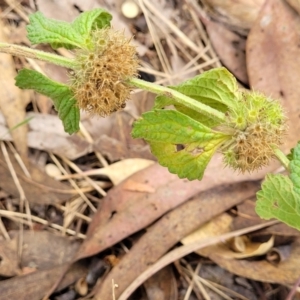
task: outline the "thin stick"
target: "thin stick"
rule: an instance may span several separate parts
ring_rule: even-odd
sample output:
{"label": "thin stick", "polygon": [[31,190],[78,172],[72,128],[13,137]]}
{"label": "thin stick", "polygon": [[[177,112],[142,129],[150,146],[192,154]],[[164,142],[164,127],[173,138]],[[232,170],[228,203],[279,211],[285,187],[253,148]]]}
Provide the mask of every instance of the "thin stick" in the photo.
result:
{"label": "thin stick", "polygon": [[173,33],[177,35],[177,37],[191,49],[197,53],[202,50],[200,48],[188,38],[183,32],[178,29],[178,27],[167,18],[159,10],[155,8],[155,6],[150,3],[151,2],[147,0],[143,0],[143,2],[152,13],[159,18],[161,22],[165,23],[171,30]]}
{"label": "thin stick", "polygon": [[[97,210],[94,206],[86,196],[82,190],[83,189],[80,189],[75,181],[71,179],[68,179],[70,183],[78,193],[91,209],[94,212],[98,211]],[[50,152],[50,157],[59,169],[64,175],[67,175],[67,173],[66,171],[55,156],[51,153]]]}
{"label": "thin stick", "polygon": [[159,270],[173,262],[195,251],[203,248],[217,243],[221,241],[248,233],[279,223],[279,221],[270,221],[263,224],[253,226],[221,235],[221,236],[210,238],[187,245],[182,246],[175,249],[169,252],[136,278],[125,290],[121,295],[118,300],[126,300],[136,289],[138,287]]}
{"label": "thin stick", "polygon": [[299,277],[291,290],[288,295],[286,299],[287,300],[293,300],[295,294],[296,294],[298,286],[300,285],[300,277]]}
{"label": "thin stick", "polygon": [[[76,232],[75,231],[68,228],[64,228],[64,227],[57,224],[51,223],[41,218],[35,216],[31,216],[32,221],[38,223],[51,227],[62,232],[66,232],[70,235],[75,236],[79,238],[84,239],[86,238],[86,235]],[[21,213],[17,212],[13,212],[4,210],[0,210],[0,216],[3,217],[11,219],[15,221],[16,221],[17,218],[17,221],[28,225],[27,216],[26,214]]]}
{"label": "thin stick", "polygon": [[70,68],[74,68],[74,60],[62,56],[39,50],[12,44],[0,42],[0,52],[7,53],[15,56],[36,59],[56,64],[65,67]]}

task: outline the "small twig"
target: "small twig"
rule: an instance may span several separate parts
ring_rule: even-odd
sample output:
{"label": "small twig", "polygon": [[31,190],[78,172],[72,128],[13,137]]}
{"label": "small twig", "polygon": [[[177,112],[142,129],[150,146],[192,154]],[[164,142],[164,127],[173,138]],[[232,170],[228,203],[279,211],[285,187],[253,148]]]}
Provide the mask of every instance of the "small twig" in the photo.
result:
{"label": "small twig", "polygon": [[300,282],[300,277],[299,277],[291,290],[285,300],[293,300],[293,298],[297,291],[298,286],[299,288]]}
{"label": "small twig", "polygon": [[114,283],[114,279],[112,279],[112,294],[113,300],[116,300],[115,293],[115,289],[118,288],[118,284],[116,284]]}
{"label": "small twig", "polygon": [[[96,209],[90,201],[86,196],[82,190],[77,186],[76,182],[71,179],[69,179],[70,184],[71,184],[78,193],[91,209],[92,211],[96,212]],[[67,173],[58,160],[54,155],[50,153],[50,156],[53,161],[59,169],[65,176]]]}
{"label": "small twig", "polygon": [[[34,222],[42,224],[53,228],[62,232],[65,232],[70,235],[75,236],[79,238],[84,239],[86,238],[86,235],[76,232],[75,231],[68,228],[64,228],[64,227],[57,224],[51,223],[41,218],[35,216],[31,216],[31,220]],[[11,219],[15,221],[16,221],[17,218],[17,221],[24,223],[28,225],[28,220],[26,223],[27,215],[22,213],[17,212],[13,212],[5,210],[0,210],[0,217],[3,217]]]}
{"label": "small twig", "polygon": [[118,300],[124,300],[128,299],[131,294],[144,282],[159,270],[168,265],[190,253],[208,246],[213,245],[219,242],[238,236],[261,229],[275,224],[279,223],[279,221],[270,221],[263,224],[256,225],[243,229],[224,234],[220,236],[206,239],[187,245],[182,246],[175,249],[166,254],[165,256],[160,259],[149,268],[137,277],[125,290],[121,295]]}

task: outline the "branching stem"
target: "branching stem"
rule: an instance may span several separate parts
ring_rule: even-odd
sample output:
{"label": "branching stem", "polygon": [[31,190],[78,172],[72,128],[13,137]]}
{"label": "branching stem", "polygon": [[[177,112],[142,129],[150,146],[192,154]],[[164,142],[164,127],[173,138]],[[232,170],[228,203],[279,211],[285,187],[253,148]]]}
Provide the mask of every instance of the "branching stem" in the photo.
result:
{"label": "branching stem", "polygon": [[17,45],[6,43],[4,43],[0,42],[0,52],[7,53],[16,56],[20,57],[25,57],[29,58],[36,59],[48,62],[53,63],[60,66],[70,68],[74,68],[74,60],[69,58],[66,58],[62,56],[47,52]]}
{"label": "branching stem", "polygon": [[152,92],[156,94],[163,95],[173,99],[176,102],[205,115],[216,119],[222,123],[224,123],[226,120],[225,114],[210,107],[185,95],[170,88],[162,86],[142,80],[135,78],[129,79],[129,84],[135,87],[141,88],[141,89]]}
{"label": "branching stem", "polygon": [[290,161],[289,160],[283,152],[277,148],[278,149],[274,149],[274,153],[277,158],[281,163],[286,170],[289,171],[289,165]]}

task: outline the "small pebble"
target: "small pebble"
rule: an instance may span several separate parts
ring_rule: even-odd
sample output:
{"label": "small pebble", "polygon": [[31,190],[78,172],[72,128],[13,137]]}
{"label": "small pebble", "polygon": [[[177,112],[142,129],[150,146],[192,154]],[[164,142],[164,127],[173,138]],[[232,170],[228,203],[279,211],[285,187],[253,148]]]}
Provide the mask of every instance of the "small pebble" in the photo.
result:
{"label": "small pebble", "polygon": [[45,166],[45,171],[49,176],[54,178],[61,175],[61,172],[55,164],[50,163]]}
{"label": "small pebble", "polygon": [[126,1],[122,4],[121,9],[122,12],[125,17],[131,19],[137,17],[140,11],[138,5],[133,1],[127,0],[129,1]]}

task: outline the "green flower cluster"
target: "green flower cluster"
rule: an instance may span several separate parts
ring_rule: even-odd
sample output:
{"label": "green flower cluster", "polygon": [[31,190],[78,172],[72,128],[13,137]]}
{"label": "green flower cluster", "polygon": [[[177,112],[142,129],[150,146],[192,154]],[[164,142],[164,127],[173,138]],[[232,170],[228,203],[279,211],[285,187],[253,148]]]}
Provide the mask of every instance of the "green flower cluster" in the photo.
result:
{"label": "green flower cluster", "polygon": [[229,111],[227,123],[222,130],[230,132],[232,137],[222,147],[222,152],[224,155],[224,160],[225,164],[233,168],[242,172],[256,170],[267,165],[274,155],[274,148],[278,148],[283,142],[283,138],[287,129],[285,115],[279,102],[268,98],[262,94],[255,92],[241,92],[237,104],[236,109]]}

